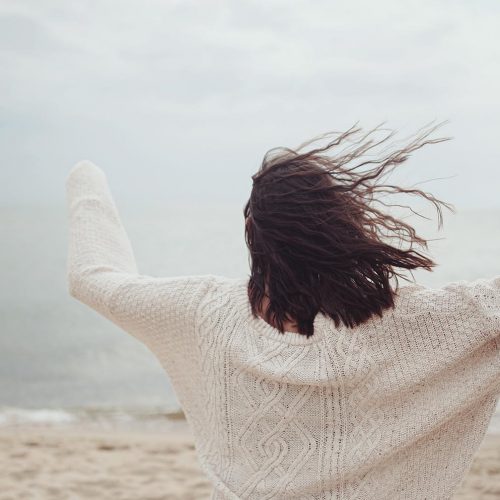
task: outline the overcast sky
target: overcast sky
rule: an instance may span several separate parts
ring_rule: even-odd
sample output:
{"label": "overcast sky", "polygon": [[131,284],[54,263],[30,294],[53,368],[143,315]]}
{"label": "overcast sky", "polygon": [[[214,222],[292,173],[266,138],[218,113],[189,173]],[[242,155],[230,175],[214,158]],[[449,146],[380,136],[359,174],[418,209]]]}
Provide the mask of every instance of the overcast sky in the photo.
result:
{"label": "overcast sky", "polygon": [[431,120],[451,120],[441,131],[454,140],[417,152],[397,179],[408,184],[439,178],[424,184],[425,189],[461,208],[500,207],[500,35],[500,4],[497,0],[461,1],[276,1],[109,1],[1,0],[0,5],[0,143],[2,158],[0,177],[0,203],[60,203],[64,198],[64,178],[77,160],[90,159],[105,169],[113,192],[120,202],[147,203],[165,200],[245,201],[251,186],[250,178],[268,149],[278,146],[292,147],[325,131],[346,129],[357,121],[367,129],[383,121],[407,135]]}

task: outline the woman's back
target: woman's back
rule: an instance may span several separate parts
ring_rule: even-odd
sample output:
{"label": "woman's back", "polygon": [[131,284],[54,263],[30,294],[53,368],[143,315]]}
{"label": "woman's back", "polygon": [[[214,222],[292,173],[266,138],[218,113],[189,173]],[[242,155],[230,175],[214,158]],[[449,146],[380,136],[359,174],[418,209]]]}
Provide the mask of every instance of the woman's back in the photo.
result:
{"label": "woman's back", "polygon": [[196,289],[200,302],[191,337],[178,344],[179,351],[172,350],[172,337],[182,332],[156,337],[151,346],[167,369],[194,432],[202,467],[215,484],[214,498],[307,498],[358,499],[449,498],[465,474],[487,428],[500,391],[500,279],[453,283],[436,290],[414,285],[401,287],[395,310],[353,329],[334,327],[333,321],[319,313],[315,321],[316,334],[310,338],[291,332],[283,334],[250,314],[245,281],[213,276],[201,276],[179,281],[187,295]]}

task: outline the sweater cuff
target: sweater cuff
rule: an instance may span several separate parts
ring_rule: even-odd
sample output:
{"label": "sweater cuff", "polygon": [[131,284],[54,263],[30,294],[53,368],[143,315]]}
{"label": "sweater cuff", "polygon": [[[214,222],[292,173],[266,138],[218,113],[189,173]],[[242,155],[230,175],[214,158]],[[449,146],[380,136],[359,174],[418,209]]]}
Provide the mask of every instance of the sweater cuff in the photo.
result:
{"label": "sweater cuff", "polygon": [[67,200],[70,208],[78,203],[81,199],[97,198],[112,205],[112,196],[109,190],[106,175],[102,169],[88,160],[77,162],[70,170],[66,178],[65,184]]}

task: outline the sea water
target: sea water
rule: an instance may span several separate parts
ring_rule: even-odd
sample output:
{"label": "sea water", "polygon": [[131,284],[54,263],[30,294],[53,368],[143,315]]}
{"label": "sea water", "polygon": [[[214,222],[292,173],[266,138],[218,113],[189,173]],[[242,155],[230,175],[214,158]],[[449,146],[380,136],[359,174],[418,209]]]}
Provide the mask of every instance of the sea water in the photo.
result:
{"label": "sea water", "polygon": [[[41,422],[63,424],[77,421],[154,423],[179,414],[179,405],[167,376],[152,353],[138,341],[98,314],[68,295],[66,277],[67,239],[67,215],[65,206],[12,206],[0,208],[0,260],[2,268],[0,287],[0,425]],[[209,273],[237,277],[248,276],[248,254],[244,239],[243,204],[190,204],[126,207],[119,211],[132,244],[140,272],[153,276],[172,276]],[[416,281],[428,286],[440,286],[449,281],[492,277],[500,274],[500,210],[460,210],[455,214],[444,210],[444,228],[438,232],[436,212],[424,208],[420,211],[428,220],[405,211],[405,221],[415,227],[419,235],[429,240],[429,249],[423,251],[439,264],[432,272],[419,270],[412,273]],[[489,432],[500,432],[500,410],[492,420]]]}

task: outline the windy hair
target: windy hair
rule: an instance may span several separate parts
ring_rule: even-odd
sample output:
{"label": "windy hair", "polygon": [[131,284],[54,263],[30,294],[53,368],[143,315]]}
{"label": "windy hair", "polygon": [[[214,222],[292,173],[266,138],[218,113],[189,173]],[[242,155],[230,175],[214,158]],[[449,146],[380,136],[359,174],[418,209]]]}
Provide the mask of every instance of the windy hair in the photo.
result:
{"label": "windy hair", "polygon": [[[403,193],[420,196],[433,203],[437,210],[440,229],[442,225],[441,204],[453,212],[452,206],[421,190],[381,183],[392,170],[406,161],[412,153],[426,145],[445,141],[450,138],[431,138],[432,134],[442,124],[425,126],[403,142],[390,141],[397,132],[378,126],[366,132],[356,124],[344,132],[328,132],[310,140],[293,149],[283,147],[270,149],[265,155],[259,170],[252,176],[253,184],[250,197],[244,208],[246,242],[249,252],[251,270],[247,290],[253,315],[257,317],[265,296],[269,305],[261,315],[283,333],[285,321],[295,321],[299,332],[309,337],[313,334],[314,318],[319,311],[333,319],[337,328],[342,323],[351,328],[363,323],[376,314],[381,317],[385,309],[394,307],[394,297],[398,290],[398,276],[407,279],[397,268],[409,270],[421,268],[431,271],[436,262],[412,248],[415,244],[427,249],[427,241],[418,235],[413,227],[376,206],[380,204],[385,207],[406,205],[388,205],[380,199],[387,194]],[[328,140],[326,145],[305,151],[305,147],[324,139]],[[390,245],[389,238],[397,238],[399,245]],[[401,242],[408,242],[409,248],[401,248]],[[396,288],[390,285],[395,276]]]}

